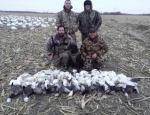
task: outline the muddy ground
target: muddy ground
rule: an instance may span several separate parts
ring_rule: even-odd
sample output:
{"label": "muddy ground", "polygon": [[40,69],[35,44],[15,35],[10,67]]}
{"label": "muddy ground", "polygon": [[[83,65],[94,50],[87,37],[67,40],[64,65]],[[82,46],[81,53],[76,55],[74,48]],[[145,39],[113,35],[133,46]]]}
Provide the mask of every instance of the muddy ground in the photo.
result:
{"label": "muddy ground", "polygon": [[[75,94],[72,98],[68,98],[66,93],[59,97],[55,97],[54,94],[42,95],[35,95],[31,96],[28,103],[24,103],[22,96],[18,97],[8,104],[6,101],[10,93],[10,86],[7,85],[11,79],[14,79],[21,74],[25,72],[35,73],[43,69],[48,69],[50,66],[45,66],[47,59],[45,53],[45,43],[48,35],[52,34],[57,31],[51,26],[47,28],[38,28],[34,30],[11,30],[6,27],[0,28],[0,96],[0,115],[39,115],[150,115],[150,17],[146,16],[102,16],[103,21],[102,25],[98,31],[99,35],[104,38],[109,47],[109,52],[104,56],[107,60],[102,70],[112,70],[118,73],[123,73],[128,76],[133,77],[139,77],[142,79],[139,83],[140,94],[134,93],[130,94],[130,100],[131,106],[127,101],[122,93],[117,93],[114,95],[105,95],[102,97],[97,97],[96,91],[95,91],[88,95],[84,96],[80,95],[80,93]],[[81,36],[79,32],[77,32],[77,41],[79,48],[81,44]],[[81,103],[85,102],[87,99],[88,101],[86,104],[84,109],[81,109]]]}

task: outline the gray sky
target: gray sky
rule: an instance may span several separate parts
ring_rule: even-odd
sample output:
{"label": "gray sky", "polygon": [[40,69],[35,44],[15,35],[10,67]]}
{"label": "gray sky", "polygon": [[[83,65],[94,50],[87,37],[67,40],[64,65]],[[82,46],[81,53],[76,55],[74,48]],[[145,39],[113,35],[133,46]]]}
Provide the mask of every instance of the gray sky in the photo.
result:
{"label": "gray sky", "polygon": [[[150,13],[150,0],[92,0],[93,5],[93,9],[96,10],[100,12],[113,12],[120,11],[123,13],[141,14],[142,13]],[[56,13],[63,9],[64,1],[66,0],[0,0],[0,10],[7,10],[24,11],[31,11],[50,12],[54,12]],[[83,4],[85,0],[71,0],[73,8],[72,10],[76,12],[80,12],[83,11]]]}

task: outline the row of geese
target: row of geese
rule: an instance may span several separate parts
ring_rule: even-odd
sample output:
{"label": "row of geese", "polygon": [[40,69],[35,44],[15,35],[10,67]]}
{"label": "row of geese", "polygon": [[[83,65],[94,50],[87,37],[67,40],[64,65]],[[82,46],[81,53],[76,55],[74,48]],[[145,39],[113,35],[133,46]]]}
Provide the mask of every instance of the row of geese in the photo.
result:
{"label": "row of geese", "polygon": [[45,27],[51,26],[55,26],[56,19],[53,17],[43,17],[29,16],[25,16],[9,15],[1,15],[0,18],[0,27],[10,27],[10,29],[15,30],[22,28],[24,29],[28,29],[32,30],[38,27],[47,28]]}
{"label": "row of geese", "polygon": [[24,101],[28,103],[29,97],[33,94],[43,94],[56,93],[55,96],[61,96],[63,92],[68,94],[68,96],[72,96],[77,92],[81,92],[82,95],[89,94],[92,90],[96,90],[98,94],[98,96],[101,96],[105,94],[114,94],[117,92],[122,91],[127,98],[128,98],[128,94],[134,92],[134,91],[139,94],[138,84],[137,82],[141,79],[128,77],[126,75],[122,74],[118,74],[113,71],[100,71],[96,69],[94,69],[90,72],[83,70],[78,73],[77,70],[73,69],[72,72],[68,72],[57,70],[58,69],[54,70],[48,69],[50,70],[42,70],[37,73],[33,75],[29,74],[30,73],[25,73],[21,75],[16,79],[12,79],[9,83],[11,87],[12,92],[7,100],[8,104],[12,99],[21,94],[23,94]]}

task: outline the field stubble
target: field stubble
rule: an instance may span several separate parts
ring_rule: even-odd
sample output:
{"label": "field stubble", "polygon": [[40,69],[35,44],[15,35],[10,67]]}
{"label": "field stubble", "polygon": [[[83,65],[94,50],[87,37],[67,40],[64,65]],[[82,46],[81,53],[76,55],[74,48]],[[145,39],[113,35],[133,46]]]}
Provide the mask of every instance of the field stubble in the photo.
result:
{"label": "field stubble", "polygon": [[[54,94],[46,95],[35,95],[31,96],[28,103],[23,102],[23,100],[21,96],[15,99],[9,104],[6,103],[6,100],[10,93],[10,87],[8,86],[9,80],[15,78],[25,72],[35,73],[43,69],[48,69],[49,67],[44,65],[47,63],[47,58],[45,54],[45,44],[46,40],[50,34],[52,34],[57,31],[51,26],[47,28],[37,28],[34,30],[25,30],[21,29],[16,31],[13,31],[7,28],[0,28],[0,88],[0,114],[9,115],[22,115],[20,114],[35,115],[39,114],[44,115],[76,115],[100,115],[98,114],[107,115],[150,115],[150,50],[150,17],[142,16],[102,16],[103,22],[101,27],[98,32],[100,36],[104,38],[107,43],[109,48],[109,52],[104,56],[107,60],[102,70],[113,70],[119,73],[123,73],[128,76],[133,77],[141,77],[141,81],[139,82],[140,94],[130,94],[130,99],[131,105],[128,105],[127,101],[121,92],[114,95],[106,95],[101,98],[95,95],[96,91],[90,94],[82,97],[79,93],[75,95],[71,98],[66,97],[66,94],[60,97],[55,97]],[[81,36],[79,32],[76,32],[77,38],[78,48],[81,44]],[[85,103],[86,100],[85,109],[81,109],[81,104]]]}

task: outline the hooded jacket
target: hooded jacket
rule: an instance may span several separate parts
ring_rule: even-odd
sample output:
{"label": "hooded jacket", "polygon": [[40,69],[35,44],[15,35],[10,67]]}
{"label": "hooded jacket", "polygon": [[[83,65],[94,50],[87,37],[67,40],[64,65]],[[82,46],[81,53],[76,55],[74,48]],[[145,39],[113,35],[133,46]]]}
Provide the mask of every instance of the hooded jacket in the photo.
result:
{"label": "hooded jacket", "polygon": [[65,26],[65,31],[69,34],[75,34],[76,31],[77,33],[78,27],[78,18],[76,13],[72,11],[71,10],[73,7],[71,6],[70,10],[67,11],[68,10],[64,7],[66,6],[63,6],[63,10],[61,11],[57,14],[56,22],[56,26],[60,25],[60,24]]}
{"label": "hooded jacket", "polygon": [[[94,26],[96,30],[101,26],[102,22],[102,20],[99,12],[95,10],[92,9],[92,2],[90,0],[86,0],[84,3],[84,11],[82,12],[78,15],[79,25],[79,29],[82,34],[88,35],[89,34],[89,30],[92,25]],[[88,12],[85,8],[85,5],[87,5],[87,4],[91,5],[91,8]]]}

